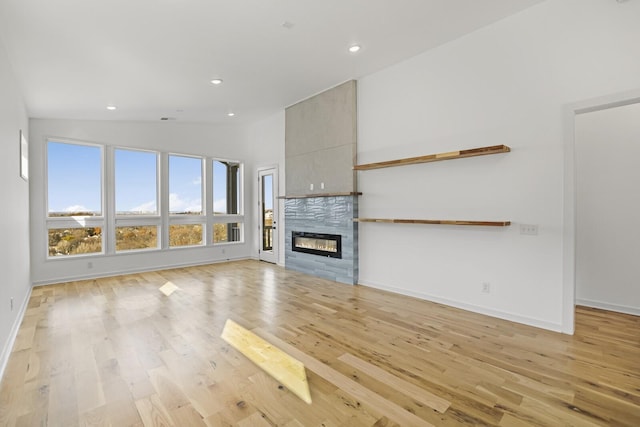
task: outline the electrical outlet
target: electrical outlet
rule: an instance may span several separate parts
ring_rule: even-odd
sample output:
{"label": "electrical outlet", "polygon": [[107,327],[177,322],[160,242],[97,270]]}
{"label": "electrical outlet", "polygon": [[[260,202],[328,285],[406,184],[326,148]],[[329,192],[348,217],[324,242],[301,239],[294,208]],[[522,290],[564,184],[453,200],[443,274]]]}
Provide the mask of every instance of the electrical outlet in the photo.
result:
{"label": "electrical outlet", "polygon": [[520,234],[525,235],[538,235],[538,225],[532,224],[520,224]]}
{"label": "electrical outlet", "polygon": [[94,268],[93,267],[93,262],[89,261],[87,264],[87,268],[90,269]]}
{"label": "electrical outlet", "polygon": [[14,308],[14,300],[12,296],[10,299],[10,308],[12,312]]}
{"label": "electrical outlet", "polygon": [[226,252],[226,251],[224,248],[221,250],[222,254],[225,254]]}
{"label": "electrical outlet", "polygon": [[314,189],[314,185],[312,182],[310,185],[310,190],[313,190]]}
{"label": "electrical outlet", "polygon": [[488,282],[483,282],[482,285],[481,289],[482,293],[487,293],[488,295],[491,291],[491,284]]}
{"label": "electrical outlet", "polygon": [[321,182],[320,184],[320,188],[323,189],[325,188],[324,182]]}

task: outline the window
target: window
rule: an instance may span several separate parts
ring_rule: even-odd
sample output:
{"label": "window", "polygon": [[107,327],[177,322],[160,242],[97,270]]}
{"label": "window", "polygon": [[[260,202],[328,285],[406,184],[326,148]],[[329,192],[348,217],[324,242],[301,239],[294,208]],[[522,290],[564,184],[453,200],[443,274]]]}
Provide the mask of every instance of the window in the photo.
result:
{"label": "window", "polygon": [[242,211],[242,163],[235,161],[227,161],[195,156],[163,153],[154,151],[59,140],[48,140],[46,147],[46,196],[47,251],[49,259],[76,256],[108,255],[148,250],[163,250],[186,247],[198,247],[243,241],[244,217]]}
{"label": "window", "polygon": [[175,224],[169,226],[169,246],[173,247],[188,246],[201,245],[203,242],[203,226],[200,224]]}
{"label": "window", "polygon": [[240,164],[238,163],[217,160],[213,160],[213,208],[214,214],[240,214]]}
{"label": "window", "polygon": [[103,253],[103,235],[104,221],[102,201],[103,152],[101,147],[91,145],[49,141],[47,145],[47,214],[48,256],[53,257]]}
{"label": "window", "polygon": [[238,242],[242,241],[242,222],[238,220],[241,214],[241,164],[237,162],[218,160],[213,160],[212,165],[213,212],[214,216],[213,235],[212,239],[214,244],[234,242]]}
{"label": "window", "polygon": [[169,158],[169,213],[172,215],[202,215],[202,161],[200,158],[170,155]]}
{"label": "window", "polygon": [[116,227],[115,232],[116,251],[127,251],[143,249],[151,249],[158,248],[158,226],[152,225],[148,226],[122,226]]}
{"label": "window", "polygon": [[159,245],[158,232],[160,221],[158,206],[158,153],[152,152],[123,149],[114,149],[115,215],[115,252],[151,249],[157,249]]}
{"label": "window", "polygon": [[60,256],[101,253],[102,251],[102,232],[100,227],[95,227],[75,228],[72,227],[68,228],[48,228],[49,248],[49,256]]}
{"label": "window", "polygon": [[205,226],[205,218],[203,218],[202,197],[202,187],[203,163],[201,158],[173,155],[169,155],[169,212],[170,216],[169,237],[169,247],[203,245],[203,233]]}
{"label": "window", "polygon": [[57,142],[48,142],[48,217],[88,216],[102,216],[102,152],[101,147]]}
{"label": "window", "polygon": [[158,215],[157,200],[157,170],[158,158],[156,153],[121,149],[116,149],[114,154],[115,162],[115,201],[116,215]]}
{"label": "window", "polygon": [[237,242],[241,241],[241,223],[215,223],[213,228],[214,232],[213,239],[213,243]]}

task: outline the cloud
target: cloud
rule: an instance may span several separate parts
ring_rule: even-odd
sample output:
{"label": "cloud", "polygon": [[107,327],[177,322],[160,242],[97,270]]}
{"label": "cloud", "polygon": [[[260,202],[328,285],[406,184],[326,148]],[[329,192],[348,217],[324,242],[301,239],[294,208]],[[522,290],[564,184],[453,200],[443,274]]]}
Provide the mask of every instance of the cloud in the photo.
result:
{"label": "cloud", "polygon": [[179,195],[175,193],[170,193],[169,198],[170,213],[195,212],[199,212],[202,210],[201,201],[198,199],[193,199],[185,200],[181,199]]}
{"label": "cloud", "polygon": [[194,185],[198,185],[198,186],[202,184],[202,178],[200,177],[198,177],[192,181],[193,186]]}
{"label": "cloud", "polygon": [[142,204],[138,206],[132,208],[127,212],[133,212],[137,213],[150,214],[156,213],[157,209],[155,200],[154,200]]}
{"label": "cloud", "polygon": [[226,213],[227,209],[226,204],[226,199],[217,199],[219,200],[214,200],[214,205],[213,207],[214,213]]}
{"label": "cloud", "polygon": [[91,211],[84,206],[82,205],[71,205],[73,206],[69,206],[64,209],[64,212],[72,213],[79,212],[87,212]]}

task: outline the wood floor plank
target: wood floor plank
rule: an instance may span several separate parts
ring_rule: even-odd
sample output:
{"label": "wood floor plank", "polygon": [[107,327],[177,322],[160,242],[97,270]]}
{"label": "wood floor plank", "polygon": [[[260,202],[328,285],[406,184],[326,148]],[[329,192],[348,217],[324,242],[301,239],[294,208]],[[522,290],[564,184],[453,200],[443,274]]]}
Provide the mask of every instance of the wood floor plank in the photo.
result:
{"label": "wood floor plank", "polygon": [[[124,394],[121,399],[111,401],[107,403],[105,412],[111,426],[138,426],[142,427],[143,423],[139,413],[131,396]],[[66,424],[70,426],[75,424]]]}
{"label": "wood floor plank", "polygon": [[256,407],[262,415],[262,418],[272,425],[284,425],[290,422],[294,417],[288,407],[287,402],[283,397],[287,392],[283,390],[281,385],[280,388],[273,379],[265,373],[260,371],[248,378],[255,387],[246,388],[243,394],[243,399],[250,401],[256,402]]}
{"label": "wood floor plank", "polygon": [[304,365],[300,362],[285,352],[242,327],[230,319],[227,319],[221,337],[266,372],[307,403],[311,404],[311,398]]}
{"label": "wood floor plank", "polygon": [[154,394],[146,398],[136,400],[135,404],[139,414],[145,427],[171,427],[176,425],[163,404],[158,395]]}
{"label": "wood floor plank", "polygon": [[396,421],[404,425],[427,426],[432,425],[393,403],[381,397],[377,394],[361,386],[356,382],[341,374],[327,365],[309,356],[292,346],[264,330],[256,328],[256,332],[287,352],[302,361],[308,369],[312,370],[325,379],[331,382],[351,395],[361,400],[372,408],[376,408],[387,414]]}
{"label": "wood floor plank", "polygon": [[81,427],[113,427],[113,425],[109,419],[107,413],[108,409],[106,405],[98,407],[86,412],[80,414],[79,422]]}
{"label": "wood floor plank", "polygon": [[255,412],[248,417],[244,419],[237,424],[240,427],[272,427],[272,424],[268,422],[264,419],[264,415],[258,412]]}
{"label": "wood floor plank", "polygon": [[[379,290],[336,283],[255,261],[239,261],[34,287],[0,386],[0,426],[211,426],[265,425],[334,427],[432,425],[440,427],[467,425],[508,426],[640,426],[640,317],[576,306],[576,335],[567,336]],[[233,318],[270,341],[271,337],[312,364],[306,375],[314,402],[308,406],[219,338],[227,318]],[[169,281],[181,289],[167,297],[157,290]]]}
{"label": "wood floor plank", "polygon": [[356,357],[348,353],[345,353],[337,359],[352,366],[373,377],[377,377],[378,380],[385,383],[399,392],[410,395],[413,398],[436,410],[441,413],[444,413],[450,405],[450,402],[435,395],[413,384],[403,380],[374,365]]}

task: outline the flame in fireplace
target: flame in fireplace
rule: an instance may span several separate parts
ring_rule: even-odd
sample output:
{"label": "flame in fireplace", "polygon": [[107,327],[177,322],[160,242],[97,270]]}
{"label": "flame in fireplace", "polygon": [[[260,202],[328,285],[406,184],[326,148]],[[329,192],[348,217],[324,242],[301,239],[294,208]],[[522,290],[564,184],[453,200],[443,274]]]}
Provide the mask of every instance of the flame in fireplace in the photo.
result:
{"label": "flame in fireplace", "polygon": [[292,231],[292,250],[296,252],[302,252],[310,254],[340,259],[342,258],[342,236],[338,235],[321,233]]}
{"label": "flame in fireplace", "polygon": [[328,252],[337,252],[337,242],[334,240],[300,237],[296,237],[295,242],[295,246],[299,248],[311,249],[316,250]]}

